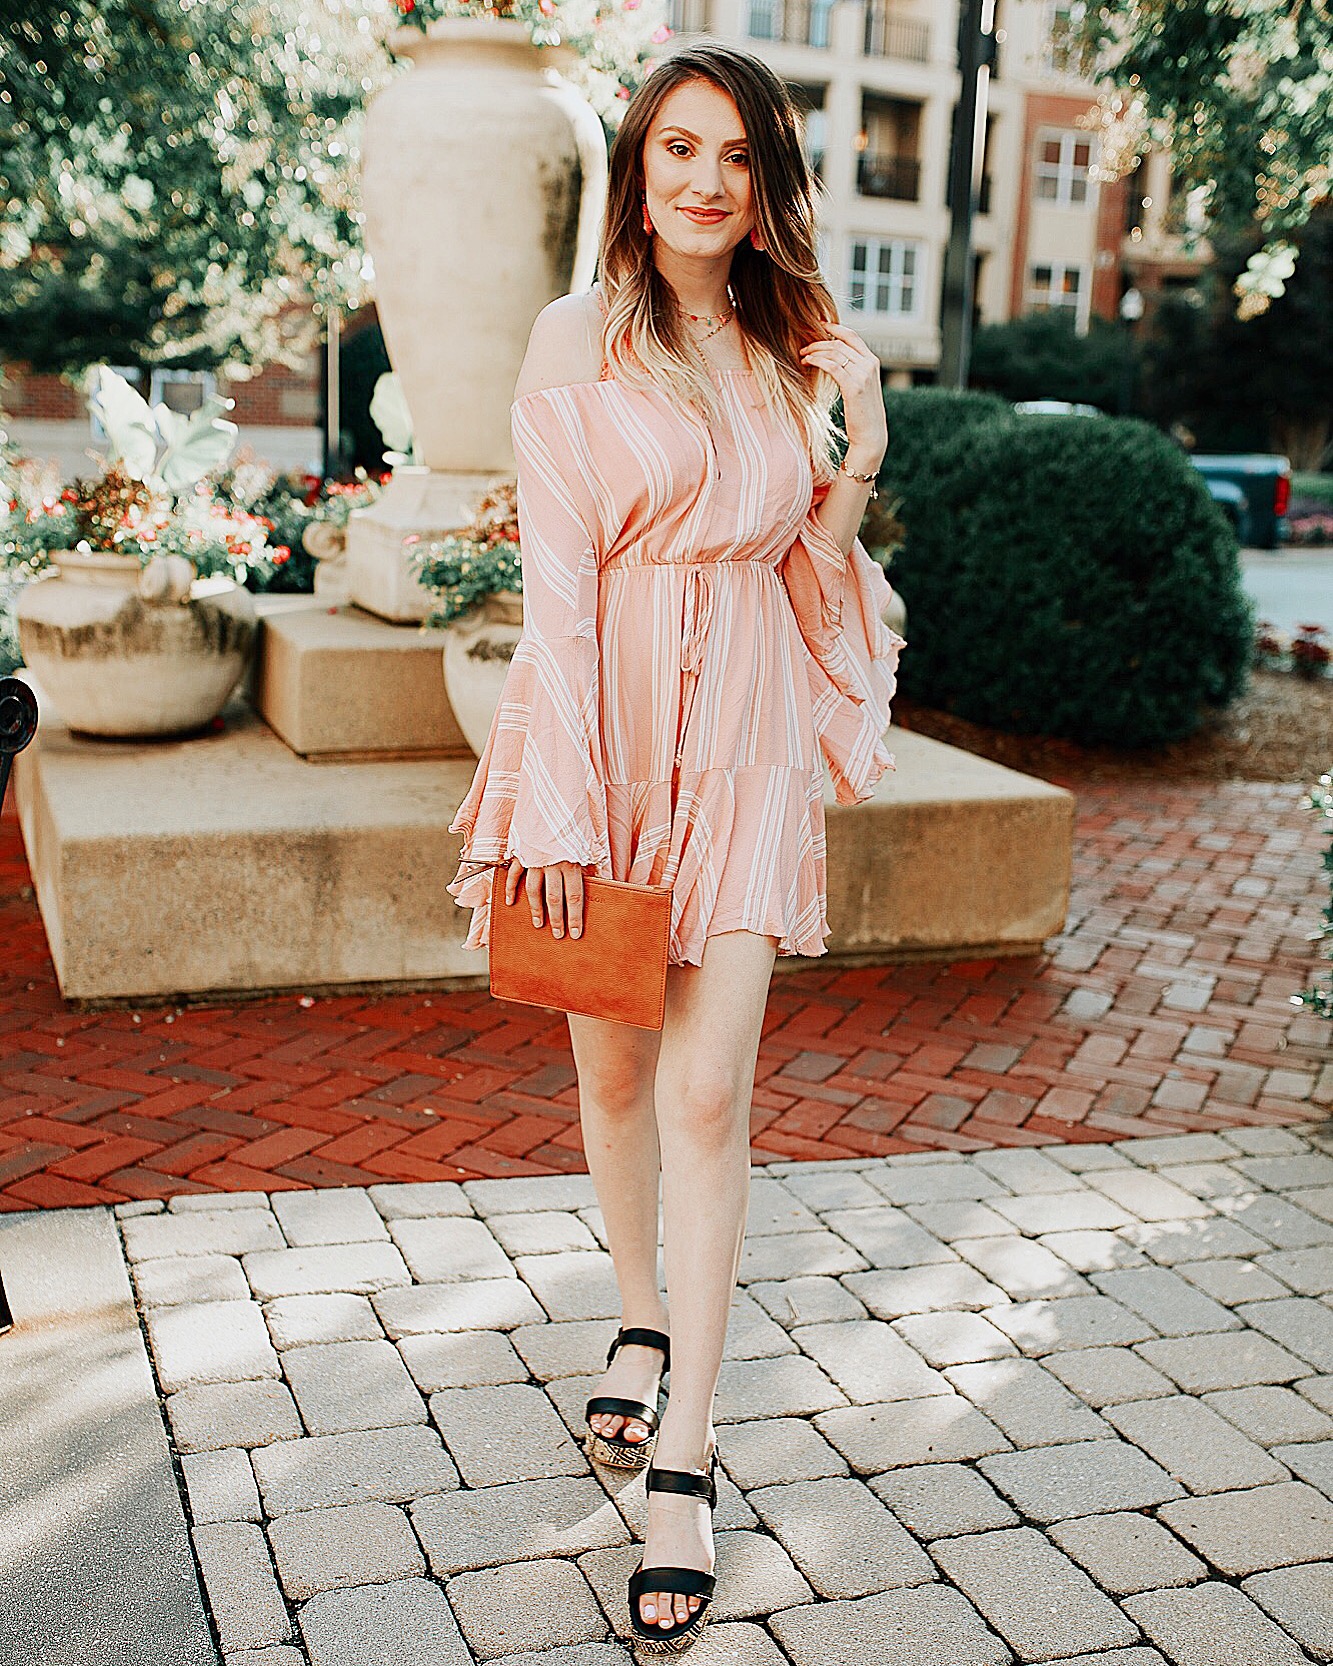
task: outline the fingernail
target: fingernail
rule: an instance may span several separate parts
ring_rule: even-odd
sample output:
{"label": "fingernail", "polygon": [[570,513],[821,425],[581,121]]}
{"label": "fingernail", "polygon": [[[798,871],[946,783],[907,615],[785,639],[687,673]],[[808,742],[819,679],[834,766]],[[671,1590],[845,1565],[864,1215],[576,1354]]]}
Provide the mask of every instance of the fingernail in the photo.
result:
{"label": "fingernail", "polygon": [[563,935],[562,929],[558,927],[553,927],[553,935],[558,938]]}
{"label": "fingernail", "polygon": [[572,930],[571,935],[576,938],[581,937],[581,927],[574,927]]}

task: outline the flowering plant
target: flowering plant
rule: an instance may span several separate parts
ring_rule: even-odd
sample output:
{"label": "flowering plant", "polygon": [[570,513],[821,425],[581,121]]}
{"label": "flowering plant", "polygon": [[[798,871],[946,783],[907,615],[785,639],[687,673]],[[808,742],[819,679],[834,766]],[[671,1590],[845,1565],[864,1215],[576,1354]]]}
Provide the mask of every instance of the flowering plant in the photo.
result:
{"label": "flowering plant", "polygon": [[671,38],[672,31],[666,26],[664,0],[394,0],[401,23],[424,30],[430,22],[448,18],[491,18],[524,22],[537,46],[566,44],[575,50],[578,60],[563,71],[584,93],[608,127],[617,127],[625,103],[646,73],[655,50]]}
{"label": "flowering plant", "polygon": [[[1307,807],[1322,819],[1330,838],[1323,857],[1324,869],[1333,883],[1333,774],[1325,773],[1311,790],[1306,801]],[[1294,1004],[1304,1004],[1318,1015],[1333,1020],[1333,975],[1321,987],[1313,987],[1292,998]],[[1314,940],[1325,944],[1325,955],[1333,961],[1333,897],[1323,913],[1320,930],[1314,935]]]}
{"label": "flowering plant", "polygon": [[1329,648],[1328,632],[1318,624],[1298,625],[1290,650],[1292,668],[1298,675],[1310,680],[1317,679],[1325,674],[1333,657],[1333,651]]}
{"label": "flowering plant", "polygon": [[517,482],[504,479],[494,484],[480,499],[467,525],[455,533],[422,544],[414,538],[413,564],[421,585],[437,597],[437,605],[425,622],[429,626],[446,625],[483,602],[488,595],[501,591],[522,592],[522,576],[517,515]]}

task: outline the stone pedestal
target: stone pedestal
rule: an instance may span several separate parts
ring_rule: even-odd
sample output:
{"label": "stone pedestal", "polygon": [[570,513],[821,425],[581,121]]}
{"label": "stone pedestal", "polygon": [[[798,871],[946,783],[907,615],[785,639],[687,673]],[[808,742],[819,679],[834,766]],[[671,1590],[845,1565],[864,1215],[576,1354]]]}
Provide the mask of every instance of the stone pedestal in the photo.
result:
{"label": "stone pedestal", "polygon": [[387,623],[353,606],[315,606],[269,613],[262,621],[252,702],[278,736],[296,753],[313,758],[436,756],[475,759],[460,730],[447,697],[441,666],[445,631]]}
{"label": "stone pedestal", "polygon": [[352,513],[348,524],[345,561],[347,592],[356,605],[392,623],[420,623],[432,610],[433,597],[416,581],[412,557],[422,544],[456,530],[468,521],[474,504],[496,477],[492,474],[434,471],[426,468],[405,466],[396,468],[388,486],[372,506]]}
{"label": "stone pedestal", "polygon": [[[15,761],[16,796],[37,893],[62,992],[70,1000],[169,999],[174,995],[402,984],[485,982],[486,954],[461,948],[470,917],[443,889],[459,863],[459,837],[446,831],[476,767],[469,758],[320,764],[299,757],[244,705],[229,707],[226,731],[181,743],[102,743],[73,739],[44,704],[37,738]],[[780,958],[776,968],[1032,952],[1064,923],[1070,873],[1074,803],[1071,794],[921,737],[893,732],[899,767],[862,806],[837,807],[827,789],[829,917],[835,928],[826,957]]]}

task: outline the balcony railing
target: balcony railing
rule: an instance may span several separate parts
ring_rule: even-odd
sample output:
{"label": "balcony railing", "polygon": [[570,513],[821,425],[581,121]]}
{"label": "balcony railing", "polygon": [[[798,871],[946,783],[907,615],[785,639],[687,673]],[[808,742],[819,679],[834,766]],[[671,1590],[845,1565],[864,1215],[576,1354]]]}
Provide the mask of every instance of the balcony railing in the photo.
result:
{"label": "balcony railing", "polygon": [[909,201],[918,201],[920,178],[920,161],[917,157],[863,152],[858,159],[858,189],[861,195]]}
{"label": "balcony railing", "polygon": [[781,41],[786,43],[826,48],[830,45],[830,18],[833,0],[750,0],[748,35],[753,39]]}
{"label": "balcony railing", "polygon": [[928,22],[897,16],[892,7],[879,0],[869,0],[865,12],[864,51],[867,56],[883,56],[924,63],[929,61],[930,29]]}
{"label": "balcony railing", "polygon": [[674,33],[712,32],[712,0],[668,0],[667,23]]}

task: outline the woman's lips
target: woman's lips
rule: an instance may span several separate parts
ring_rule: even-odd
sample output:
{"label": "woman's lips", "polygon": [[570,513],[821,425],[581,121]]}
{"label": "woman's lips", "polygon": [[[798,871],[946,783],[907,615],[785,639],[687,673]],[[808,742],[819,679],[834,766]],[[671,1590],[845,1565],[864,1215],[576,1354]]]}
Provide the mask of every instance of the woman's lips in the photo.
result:
{"label": "woman's lips", "polygon": [[727,211],[719,210],[703,210],[687,208],[682,208],[681,212],[698,223],[705,224],[715,224],[728,216]]}

